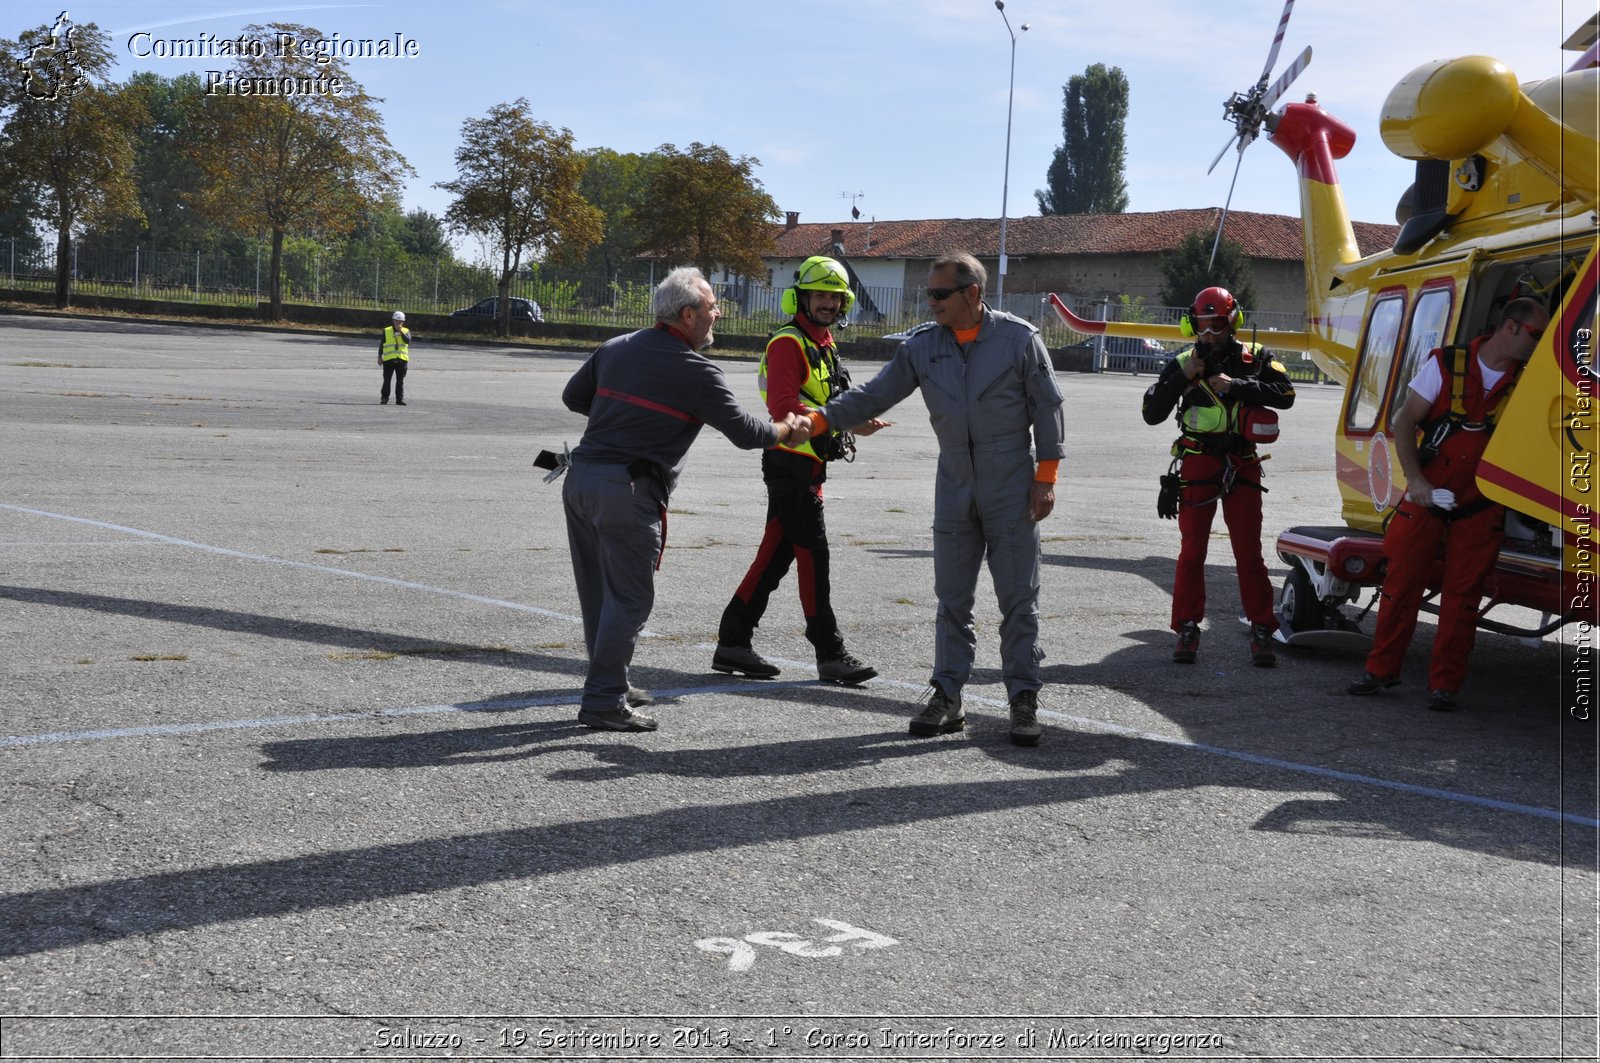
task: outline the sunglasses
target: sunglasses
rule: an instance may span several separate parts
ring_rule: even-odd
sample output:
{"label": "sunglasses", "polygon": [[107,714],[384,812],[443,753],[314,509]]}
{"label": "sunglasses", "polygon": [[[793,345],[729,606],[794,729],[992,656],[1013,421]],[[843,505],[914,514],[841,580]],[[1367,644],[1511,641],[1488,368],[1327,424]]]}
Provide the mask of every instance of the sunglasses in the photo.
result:
{"label": "sunglasses", "polygon": [[972,281],[968,283],[954,287],[944,288],[927,288],[926,293],[929,298],[936,301],[943,301],[971,286]]}
{"label": "sunglasses", "polygon": [[1544,328],[1531,328],[1524,324],[1519,322],[1522,331],[1527,334],[1532,341],[1537,344],[1540,340],[1545,330]]}

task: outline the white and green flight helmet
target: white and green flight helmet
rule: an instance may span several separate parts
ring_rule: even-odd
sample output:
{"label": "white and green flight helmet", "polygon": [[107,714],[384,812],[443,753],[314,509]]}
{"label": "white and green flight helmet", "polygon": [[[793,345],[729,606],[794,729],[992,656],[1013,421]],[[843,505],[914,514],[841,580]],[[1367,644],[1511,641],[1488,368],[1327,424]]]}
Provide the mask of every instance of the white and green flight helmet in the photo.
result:
{"label": "white and green flight helmet", "polygon": [[844,266],[833,258],[819,255],[810,257],[803,261],[795,274],[795,283],[783,292],[781,306],[783,313],[791,316],[800,311],[799,291],[826,291],[837,292],[842,295],[841,318],[847,315],[854,303],[854,294],[850,287],[848,276]]}

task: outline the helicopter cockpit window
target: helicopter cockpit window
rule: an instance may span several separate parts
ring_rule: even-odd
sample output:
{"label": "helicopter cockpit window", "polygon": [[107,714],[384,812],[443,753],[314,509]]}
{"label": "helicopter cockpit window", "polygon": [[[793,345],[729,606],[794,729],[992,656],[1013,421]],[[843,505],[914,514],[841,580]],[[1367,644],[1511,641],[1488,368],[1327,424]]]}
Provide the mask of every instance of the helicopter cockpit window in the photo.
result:
{"label": "helicopter cockpit window", "polygon": [[1399,295],[1381,298],[1375,303],[1369,321],[1366,339],[1351,387],[1351,396],[1346,415],[1346,427],[1349,432],[1359,434],[1370,433],[1376,425],[1397,347],[1404,313],[1404,299]]}
{"label": "helicopter cockpit window", "polygon": [[[1451,290],[1445,286],[1423,290],[1418,297],[1412,313],[1412,319],[1403,361],[1396,379],[1398,387],[1403,389],[1421,367],[1422,361],[1433,350],[1443,345],[1452,303]],[[1403,393],[1389,404],[1389,422],[1392,426],[1394,416],[1404,404]]]}

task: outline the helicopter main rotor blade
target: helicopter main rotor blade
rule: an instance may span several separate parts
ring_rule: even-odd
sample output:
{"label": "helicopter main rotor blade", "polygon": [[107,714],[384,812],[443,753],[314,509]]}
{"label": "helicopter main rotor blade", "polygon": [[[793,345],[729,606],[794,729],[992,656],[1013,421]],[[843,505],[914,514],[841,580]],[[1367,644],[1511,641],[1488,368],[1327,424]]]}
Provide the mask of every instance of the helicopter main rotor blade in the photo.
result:
{"label": "helicopter main rotor blade", "polygon": [[1286,29],[1293,8],[1294,0],[1286,0],[1266,62],[1259,80],[1264,84],[1270,75],[1279,52],[1286,33]]}
{"label": "helicopter main rotor blade", "polygon": [[1208,263],[1208,272],[1213,269],[1223,230],[1242,161],[1242,149],[1238,157],[1235,170],[1223,211],[1220,217],[1216,234]]}
{"label": "helicopter main rotor blade", "polygon": [[1308,45],[1300,55],[1267,91],[1261,101],[1262,110],[1269,112],[1278,99],[1282,96],[1289,86],[1309,65],[1312,55],[1312,48]]}
{"label": "helicopter main rotor blade", "polygon": [[1230,147],[1233,147],[1235,142],[1238,138],[1238,133],[1234,133],[1224,145],[1206,171],[1208,175],[1212,172],[1221,159],[1226,153]]}

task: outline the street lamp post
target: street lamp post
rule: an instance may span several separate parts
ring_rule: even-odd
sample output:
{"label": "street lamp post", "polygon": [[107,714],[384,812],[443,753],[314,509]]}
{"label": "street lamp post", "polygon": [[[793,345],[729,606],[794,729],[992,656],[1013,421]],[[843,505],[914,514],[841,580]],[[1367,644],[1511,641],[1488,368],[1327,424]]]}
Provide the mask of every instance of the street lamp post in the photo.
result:
{"label": "street lamp post", "polygon": [[[1007,233],[1007,204],[1009,180],[1009,164],[1016,47],[1017,33],[1011,29],[1005,10],[1004,0],[995,0],[995,6],[1001,14],[1011,41],[1010,78],[1008,86],[1008,99],[1005,154],[1000,228],[997,293],[997,308],[1004,312],[1004,288],[1007,265],[1006,239]],[[1020,28],[1023,33],[1029,29],[1029,24],[1023,23]]]}

